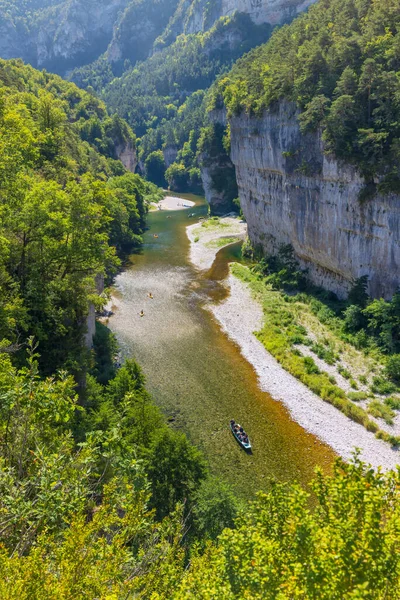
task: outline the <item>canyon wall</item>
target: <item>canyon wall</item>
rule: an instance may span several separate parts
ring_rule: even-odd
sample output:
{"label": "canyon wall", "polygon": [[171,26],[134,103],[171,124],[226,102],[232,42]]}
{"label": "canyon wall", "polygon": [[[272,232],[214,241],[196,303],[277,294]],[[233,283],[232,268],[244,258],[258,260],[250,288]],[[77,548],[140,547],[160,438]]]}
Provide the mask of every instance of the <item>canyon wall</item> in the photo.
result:
{"label": "canyon wall", "polygon": [[374,297],[391,297],[400,284],[400,195],[380,195],[360,203],[358,197],[364,183],[354,168],[326,155],[319,133],[302,135],[299,129],[296,106],[282,102],[276,112],[267,112],[263,118],[235,117],[231,119],[231,158],[235,166],[241,206],[248,224],[249,236],[253,245],[260,245],[266,253],[274,253],[281,245],[291,244],[302,266],[306,267],[313,282],[333,291],[340,297],[344,297],[355,279],[365,275],[369,276],[369,292]]}
{"label": "canyon wall", "polygon": [[275,25],[291,20],[317,0],[222,0],[222,15],[230,15],[235,11],[241,12],[249,14],[252,19],[256,24],[267,23]]}

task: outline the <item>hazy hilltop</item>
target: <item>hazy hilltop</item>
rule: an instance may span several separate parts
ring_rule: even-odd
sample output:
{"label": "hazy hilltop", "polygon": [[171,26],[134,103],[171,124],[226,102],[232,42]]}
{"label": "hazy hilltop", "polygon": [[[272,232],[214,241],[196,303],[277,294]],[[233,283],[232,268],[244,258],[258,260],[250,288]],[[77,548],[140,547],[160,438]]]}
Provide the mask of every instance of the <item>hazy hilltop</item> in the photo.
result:
{"label": "hazy hilltop", "polygon": [[133,64],[138,60],[143,60],[154,50],[170,45],[180,33],[190,34],[210,29],[218,18],[233,15],[235,11],[248,14],[255,24],[267,23],[276,24],[291,18],[311,4],[314,0],[276,0],[272,2],[265,0],[66,0],[22,0],[17,2],[0,1],[0,57],[5,58],[21,58],[37,67],[43,67],[61,74],[72,68],[90,63],[105,53],[106,59],[113,63],[128,60]]}

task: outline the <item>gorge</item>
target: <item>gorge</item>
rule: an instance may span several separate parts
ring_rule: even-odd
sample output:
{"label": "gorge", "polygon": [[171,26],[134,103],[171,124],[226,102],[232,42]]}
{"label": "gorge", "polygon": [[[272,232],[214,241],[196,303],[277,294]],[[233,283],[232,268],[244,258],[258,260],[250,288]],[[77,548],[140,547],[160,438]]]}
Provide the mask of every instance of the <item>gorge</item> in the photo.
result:
{"label": "gorge", "polygon": [[[396,600],[400,595],[400,0],[21,0],[0,0],[0,598],[7,600],[294,600]],[[242,425],[233,436],[233,421]]]}

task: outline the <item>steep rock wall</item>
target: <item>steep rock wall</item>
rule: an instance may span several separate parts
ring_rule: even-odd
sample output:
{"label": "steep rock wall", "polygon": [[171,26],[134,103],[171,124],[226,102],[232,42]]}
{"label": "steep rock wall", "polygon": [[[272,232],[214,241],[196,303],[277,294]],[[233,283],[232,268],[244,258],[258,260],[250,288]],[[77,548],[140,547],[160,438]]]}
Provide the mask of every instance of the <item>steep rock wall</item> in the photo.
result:
{"label": "steep rock wall", "polygon": [[236,11],[249,14],[252,19],[256,24],[267,23],[274,25],[279,24],[285,21],[292,19],[307,8],[317,0],[222,0],[222,15],[230,15]]}
{"label": "steep rock wall", "polygon": [[342,164],[324,154],[322,142],[318,134],[301,135],[295,105],[281,102],[278,112],[269,112],[259,119],[242,116],[231,119],[231,157],[235,167],[242,209],[248,223],[249,237],[254,245],[261,245],[266,253],[275,252],[282,244],[291,244],[302,265],[308,268],[312,281],[344,297],[355,278],[368,274],[370,294],[374,297],[390,297],[400,285],[400,195],[377,196],[361,205],[358,196],[364,182],[351,166]]}
{"label": "steep rock wall", "polygon": [[116,157],[119,159],[127,170],[133,173],[135,173],[138,162],[137,157],[136,149],[131,141],[127,141],[126,143],[118,145],[115,148]]}

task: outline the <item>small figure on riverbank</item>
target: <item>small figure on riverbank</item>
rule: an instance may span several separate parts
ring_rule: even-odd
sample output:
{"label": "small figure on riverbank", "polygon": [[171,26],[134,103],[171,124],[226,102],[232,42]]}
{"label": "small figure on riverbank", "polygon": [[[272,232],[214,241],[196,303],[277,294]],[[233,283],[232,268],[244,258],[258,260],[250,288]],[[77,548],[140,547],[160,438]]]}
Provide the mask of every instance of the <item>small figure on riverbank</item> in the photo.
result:
{"label": "small figure on riverbank", "polygon": [[140,317],[144,317],[145,315],[144,310],[141,310],[140,315]]}

